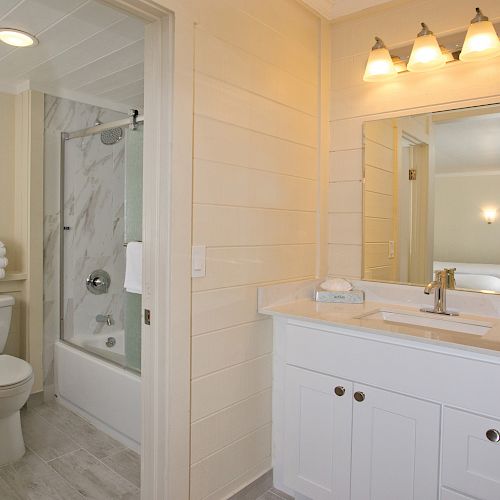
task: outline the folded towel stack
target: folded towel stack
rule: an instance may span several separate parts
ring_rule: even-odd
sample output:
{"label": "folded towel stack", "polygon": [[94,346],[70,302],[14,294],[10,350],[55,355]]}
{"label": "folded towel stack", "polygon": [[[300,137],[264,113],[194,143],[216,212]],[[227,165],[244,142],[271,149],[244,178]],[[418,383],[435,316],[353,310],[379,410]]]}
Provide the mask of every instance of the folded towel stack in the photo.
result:
{"label": "folded towel stack", "polygon": [[6,249],[4,243],[0,241],[0,279],[1,279],[5,278],[6,274],[6,272],[5,268],[6,268],[8,264],[8,260],[6,256]]}

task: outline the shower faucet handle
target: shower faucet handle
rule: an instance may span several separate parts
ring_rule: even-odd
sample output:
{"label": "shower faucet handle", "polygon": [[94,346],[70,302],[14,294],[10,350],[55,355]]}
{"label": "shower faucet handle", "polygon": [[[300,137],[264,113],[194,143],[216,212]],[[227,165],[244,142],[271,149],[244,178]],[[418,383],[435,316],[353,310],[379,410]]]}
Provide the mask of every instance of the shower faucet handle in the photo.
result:
{"label": "shower faucet handle", "polygon": [[111,283],[111,279],[109,275],[106,271],[102,270],[96,270],[91,273],[86,279],[86,286],[88,291],[94,294],[98,295],[107,293],[109,289]]}
{"label": "shower faucet handle", "polygon": [[102,314],[98,314],[95,319],[96,319],[96,322],[105,323],[109,326],[112,326],[114,323],[113,319],[111,314],[104,315]]}

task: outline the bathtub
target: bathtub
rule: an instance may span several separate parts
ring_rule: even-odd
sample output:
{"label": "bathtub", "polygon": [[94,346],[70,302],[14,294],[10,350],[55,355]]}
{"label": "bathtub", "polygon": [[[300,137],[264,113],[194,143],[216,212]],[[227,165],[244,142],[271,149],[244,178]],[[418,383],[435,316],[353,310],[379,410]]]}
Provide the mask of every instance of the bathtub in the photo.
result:
{"label": "bathtub", "polygon": [[[141,420],[141,381],[140,376],[102,358],[113,356],[124,358],[124,337],[117,331],[112,334],[87,336],[75,336],[72,340],[78,347],[63,341],[58,341],[55,346],[56,370],[56,395],[61,403],[125,445],[136,451],[140,452]],[[113,348],[106,347],[105,342],[110,335],[118,340]],[[81,349],[89,350],[101,357],[90,354]]]}

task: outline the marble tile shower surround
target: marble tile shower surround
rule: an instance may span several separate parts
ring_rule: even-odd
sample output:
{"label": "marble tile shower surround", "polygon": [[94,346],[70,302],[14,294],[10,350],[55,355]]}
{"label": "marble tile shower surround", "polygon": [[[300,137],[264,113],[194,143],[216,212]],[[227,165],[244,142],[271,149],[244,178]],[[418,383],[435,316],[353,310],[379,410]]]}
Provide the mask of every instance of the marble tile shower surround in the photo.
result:
{"label": "marble tile shower surround", "polygon": [[[123,279],[125,260],[123,243],[124,225],[124,169],[125,143],[123,139],[113,146],[106,146],[101,143],[100,135],[67,141],[65,159],[65,224],[72,229],[65,233],[64,249],[66,258],[64,278],[65,296],[65,335],[70,337],[74,334],[90,334],[100,331],[105,325],[95,323],[95,315],[112,313],[116,324],[109,329],[123,329]],[[61,174],[60,151],[60,134],[93,126],[97,120],[104,123],[124,118],[125,114],[89,105],[45,95],[44,177],[44,386],[50,391],[54,383],[54,345],[59,335],[60,219],[60,184]],[[112,277],[111,291],[106,295],[96,296],[87,293],[84,285],[86,276],[94,269],[105,268]]]}

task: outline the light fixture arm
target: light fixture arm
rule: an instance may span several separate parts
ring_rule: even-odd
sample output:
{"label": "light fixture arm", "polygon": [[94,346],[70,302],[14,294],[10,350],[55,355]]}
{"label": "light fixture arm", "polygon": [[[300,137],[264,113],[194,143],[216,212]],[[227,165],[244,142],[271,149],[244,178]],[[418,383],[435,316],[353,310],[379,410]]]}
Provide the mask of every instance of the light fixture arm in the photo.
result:
{"label": "light fixture arm", "polygon": [[422,29],[417,35],[417,37],[420,37],[429,35],[433,35],[433,33],[429,28],[426,23],[422,22],[421,23]]}
{"label": "light fixture arm", "polygon": [[373,45],[372,50],[382,49],[387,48],[385,44],[381,38],[377,36],[375,36],[376,43]]}
{"label": "light fixture arm", "polygon": [[488,21],[489,19],[488,17],[484,15],[479,7],[476,7],[476,16],[471,20],[471,24],[485,21]]}

